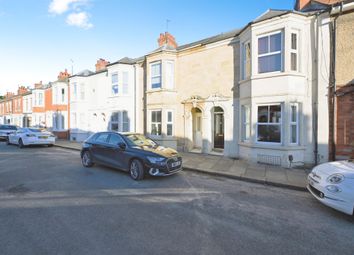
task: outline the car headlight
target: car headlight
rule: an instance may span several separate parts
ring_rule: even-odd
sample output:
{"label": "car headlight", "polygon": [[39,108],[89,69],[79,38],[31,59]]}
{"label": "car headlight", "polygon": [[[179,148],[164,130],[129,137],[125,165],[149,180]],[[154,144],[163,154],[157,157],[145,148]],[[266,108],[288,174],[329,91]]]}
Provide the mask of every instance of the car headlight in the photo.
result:
{"label": "car headlight", "polygon": [[151,162],[149,163],[157,164],[161,164],[165,162],[162,162],[166,159],[162,157],[152,157],[148,156],[147,159]]}
{"label": "car headlight", "polygon": [[332,175],[327,178],[327,182],[334,184],[336,184],[340,183],[344,180],[344,176],[341,174],[334,174]]}

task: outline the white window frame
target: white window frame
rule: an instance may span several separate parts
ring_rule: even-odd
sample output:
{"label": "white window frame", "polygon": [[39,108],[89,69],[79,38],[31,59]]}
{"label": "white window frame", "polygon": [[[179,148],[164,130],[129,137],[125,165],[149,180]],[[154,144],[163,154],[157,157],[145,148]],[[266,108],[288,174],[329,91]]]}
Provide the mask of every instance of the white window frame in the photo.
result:
{"label": "white window frame", "polygon": [[84,101],[85,99],[86,94],[85,91],[86,93],[85,88],[86,87],[84,83],[81,83],[80,86],[80,101]]}
{"label": "white window frame", "polygon": [[[152,109],[154,110],[150,110],[150,132],[151,136],[157,137],[161,137],[162,135],[162,113],[163,115],[162,109]],[[153,112],[160,112],[161,119],[160,122],[153,122],[152,120],[152,116]],[[158,125],[160,125],[160,127],[161,133],[159,134],[152,134],[152,129],[153,131],[152,126],[155,125],[158,131]]]}
{"label": "white window frame", "polygon": [[[291,31],[290,36],[290,69],[293,72],[299,72],[299,66],[300,68],[299,61],[299,32],[297,31]],[[292,54],[295,54],[296,56],[296,70],[293,70],[292,67]],[[292,35],[295,34],[296,36],[296,49],[293,49],[292,46]]]}
{"label": "white window frame", "polygon": [[[121,116],[121,112],[119,111],[113,111],[115,112],[111,112],[110,121],[110,131],[116,131],[120,132],[122,123],[121,123],[122,121]],[[117,114],[117,119],[116,121],[112,121],[112,118],[113,114]],[[117,130],[113,130],[112,128],[112,124],[117,124]]]}
{"label": "white window frame", "polygon": [[[119,86],[119,76],[118,72],[115,72],[111,74],[111,95],[115,96],[119,95],[120,91]],[[117,81],[115,82],[113,82],[113,76],[117,76]],[[114,92],[113,87],[116,86],[117,86],[117,93]]]}
{"label": "white window frame", "polygon": [[61,99],[61,103],[64,104],[66,103],[65,96],[66,92],[65,88],[61,88],[60,91]]}
{"label": "white window frame", "polygon": [[71,126],[72,124],[71,128],[77,128],[77,113],[76,112],[72,112],[71,115]]}
{"label": "white window frame", "polygon": [[[267,104],[259,104],[255,107],[257,107],[257,113],[256,132],[256,143],[260,144],[271,145],[281,145],[283,142],[283,128],[284,104],[282,103],[271,103]],[[273,126],[280,126],[280,142],[274,142],[258,141],[258,129],[259,125],[264,126],[264,125]],[[279,123],[275,123],[269,122],[270,117],[270,113],[269,108],[272,106],[279,106],[280,104],[281,110],[281,114],[280,121]],[[258,122],[258,107],[260,107],[261,106],[268,106],[268,122]]]}
{"label": "white window frame", "polygon": [[[289,143],[292,145],[298,145],[299,143],[299,104],[297,103],[290,103],[289,115]],[[292,142],[292,126],[296,126],[296,142]],[[296,121],[292,121],[292,107],[295,106],[296,108]]]}
{"label": "white window frame", "polygon": [[73,101],[76,101],[77,99],[77,94],[78,90],[77,92],[78,87],[77,86],[77,82],[73,82],[72,85],[73,83],[73,88],[72,93],[73,97]]}
{"label": "white window frame", "polygon": [[[130,127],[129,112],[125,110],[124,110],[122,111],[121,111],[122,129],[121,127],[122,132],[130,132]],[[128,129],[126,130],[124,129],[124,125],[127,124],[128,124]],[[124,117],[126,113],[126,117],[127,119],[124,118]]]}
{"label": "white window frame", "polygon": [[[247,41],[242,44],[242,79],[245,80],[250,78],[251,77],[252,69],[252,53],[251,42],[249,41]],[[249,69],[249,73],[247,76],[246,72],[247,68],[246,69],[247,64],[246,51],[246,45],[249,45],[250,49],[250,54],[251,54],[249,59],[249,63],[250,67]]]}
{"label": "white window frame", "polygon": [[[165,68],[164,67],[165,73],[165,88],[168,89],[174,89],[175,85],[175,64],[174,60],[167,60],[164,62]],[[169,70],[172,72],[169,74],[168,75]],[[162,83],[161,86],[162,88]],[[170,67],[171,69],[169,69]]]}
{"label": "white window frame", "polygon": [[[122,74],[122,94],[124,95],[128,95],[129,93],[129,72],[127,71],[123,71]],[[119,91],[118,92],[119,94]]]}
{"label": "white window frame", "polygon": [[[166,110],[166,136],[170,137],[174,136],[174,115],[173,110]],[[171,125],[172,126],[172,130],[170,136],[168,133],[168,125]],[[170,122],[168,116],[170,112],[171,114],[171,119]]]}
{"label": "white window frame", "polygon": [[[251,133],[251,106],[249,105],[242,105],[241,110],[242,123],[241,132],[241,141],[244,142],[248,142],[250,141]],[[248,130],[248,134],[249,134],[247,138],[247,128]],[[248,112],[245,110],[248,109]]]}
{"label": "white window frame", "polygon": [[[162,61],[157,61],[150,63],[150,89],[153,90],[157,90],[162,89],[162,75],[163,69],[162,71],[163,66],[162,65]],[[152,67],[155,65],[160,65],[160,73],[156,75],[153,76],[152,73]],[[153,88],[153,84],[152,82],[153,78],[159,78],[160,80],[160,87]]]}
{"label": "white window frame", "polygon": [[[274,73],[281,72],[284,70],[283,58],[284,44],[283,42],[284,32],[283,30],[278,30],[273,32],[265,34],[260,34],[262,35],[257,36],[257,73],[260,74]],[[265,72],[260,72],[259,69],[259,58],[269,56],[275,55],[279,54],[280,54],[281,62],[280,70]],[[280,34],[281,41],[279,42],[281,43],[280,47],[280,51],[278,51],[270,52],[270,36],[275,35],[277,34]],[[264,37],[268,37],[268,53],[259,54],[259,39],[264,38]]]}
{"label": "white window frame", "polygon": [[44,96],[44,93],[43,92],[39,92],[37,93],[38,97],[38,106],[43,106],[44,104],[43,100]]}

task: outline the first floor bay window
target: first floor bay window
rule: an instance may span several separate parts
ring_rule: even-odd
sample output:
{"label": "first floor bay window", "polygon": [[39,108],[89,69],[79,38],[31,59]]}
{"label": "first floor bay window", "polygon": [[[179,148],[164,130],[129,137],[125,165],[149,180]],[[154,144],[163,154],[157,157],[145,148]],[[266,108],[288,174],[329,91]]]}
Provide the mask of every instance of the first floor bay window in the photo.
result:
{"label": "first floor bay window", "polygon": [[242,129],[241,127],[242,133],[241,140],[244,141],[249,141],[250,137],[250,106],[248,105],[243,105],[241,109],[242,111]]}
{"label": "first floor bay window", "polygon": [[293,144],[298,144],[298,117],[298,104],[294,103],[290,105],[290,143]]}
{"label": "first floor bay window", "polygon": [[258,116],[257,123],[257,142],[276,143],[281,143],[282,117],[282,108],[281,104],[275,104],[273,105],[264,105],[258,106],[257,112]]}
{"label": "first floor bay window", "polygon": [[157,136],[161,135],[161,110],[153,110],[155,111],[151,111],[151,135],[155,135]]}
{"label": "first floor bay window", "polygon": [[110,126],[110,130],[114,131],[123,132],[129,132],[130,130],[130,119],[128,115],[128,111],[122,110],[124,111],[120,111],[114,112],[111,114]]}

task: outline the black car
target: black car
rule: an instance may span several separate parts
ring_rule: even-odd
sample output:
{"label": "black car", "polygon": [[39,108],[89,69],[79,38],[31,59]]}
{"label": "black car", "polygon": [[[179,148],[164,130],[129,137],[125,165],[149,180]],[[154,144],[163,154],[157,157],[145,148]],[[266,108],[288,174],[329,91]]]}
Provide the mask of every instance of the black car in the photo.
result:
{"label": "black car", "polygon": [[166,176],[174,174],[182,170],[182,159],[175,150],[158,145],[157,143],[141,134],[133,133],[103,132],[99,132],[88,138],[83,144],[81,154],[82,164],[86,167],[90,167],[97,163],[116,168],[130,173],[130,176],[135,180],[142,180],[146,174],[153,176]]}
{"label": "black car", "polygon": [[7,140],[9,135],[12,133],[16,132],[18,128],[16,127],[18,126],[12,125],[0,125],[0,140],[8,141]]}

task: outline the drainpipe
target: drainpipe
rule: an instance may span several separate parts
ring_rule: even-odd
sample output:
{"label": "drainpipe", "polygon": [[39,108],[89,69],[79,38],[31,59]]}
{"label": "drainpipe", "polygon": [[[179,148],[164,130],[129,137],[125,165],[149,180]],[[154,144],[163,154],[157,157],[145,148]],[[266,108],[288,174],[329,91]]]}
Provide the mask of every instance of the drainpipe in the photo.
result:
{"label": "drainpipe", "polygon": [[316,66],[315,64],[316,81],[316,85],[313,92],[313,101],[312,105],[313,119],[313,126],[314,146],[314,152],[313,150],[315,165],[319,164],[318,163],[318,94],[319,80],[318,76],[319,70],[318,64],[319,66],[318,59],[318,54],[319,37],[318,39],[319,33],[319,13],[316,13],[316,20],[315,18],[316,24],[316,31],[315,50],[316,54],[315,56],[315,60]]}
{"label": "drainpipe", "polygon": [[136,93],[137,89],[136,90],[137,83],[136,85],[137,78],[136,80],[137,71],[136,64],[134,64],[134,95],[133,93],[134,97],[134,131],[136,134],[137,130],[137,125],[136,121],[137,119],[136,114],[137,116],[136,98],[137,97]]}

